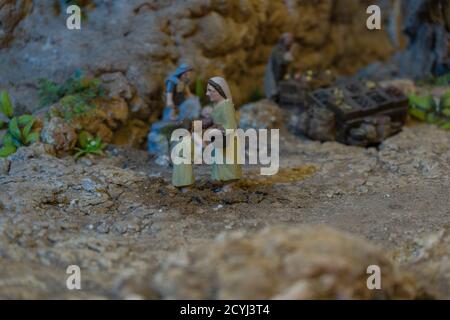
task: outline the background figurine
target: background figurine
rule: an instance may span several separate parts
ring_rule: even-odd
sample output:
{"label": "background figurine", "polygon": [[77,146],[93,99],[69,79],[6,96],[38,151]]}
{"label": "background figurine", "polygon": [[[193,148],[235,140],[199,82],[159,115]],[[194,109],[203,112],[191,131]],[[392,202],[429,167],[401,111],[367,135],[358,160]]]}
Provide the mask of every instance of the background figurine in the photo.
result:
{"label": "background figurine", "polygon": [[148,152],[157,156],[156,163],[160,165],[169,165],[169,152],[170,146],[169,141],[171,133],[174,129],[184,126],[184,124],[200,117],[201,106],[199,98],[191,94],[189,87],[192,72],[193,68],[187,64],[181,63],[177,68],[165,81],[165,94],[164,96],[166,105],[163,111],[162,120],[154,123],[151,128],[148,137]]}
{"label": "background figurine", "polygon": [[[180,117],[186,117],[185,113],[187,111],[184,105],[188,98],[192,97],[189,87],[191,75],[193,68],[185,63],[181,63],[178,67],[173,74],[172,74],[166,79],[165,86],[165,93],[166,105],[163,114],[163,120],[175,120]],[[200,110],[198,107],[198,113]],[[177,113],[182,113],[181,115]]]}
{"label": "background figurine", "polygon": [[[225,79],[218,77],[209,79],[206,94],[214,105],[212,112],[209,109],[204,112],[203,118],[211,118],[212,122],[210,128],[214,128],[222,131],[224,138],[224,146],[215,148],[213,156],[218,153],[223,156],[223,164],[213,163],[212,168],[211,177],[213,181],[222,185],[220,191],[225,192],[231,191],[236,181],[242,178],[242,169],[240,164],[238,164],[238,152],[239,148],[238,141],[235,141],[234,146],[233,159],[226,159],[227,152],[226,139],[225,134],[227,129],[237,129],[237,122],[236,114],[229,87]],[[172,179],[172,183],[175,187],[184,188],[192,185],[195,181],[192,170],[192,165],[184,164],[179,165],[174,165]],[[197,142],[194,135],[192,146]],[[184,139],[178,143],[189,143]]]}
{"label": "background figurine", "polygon": [[279,41],[272,51],[265,71],[264,86],[265,94],[267,98],[272,100],[277,101],[278,95],[278,85],[281,80],[283,80],[288,71],[289,64],[293,61],[293,56],[291,52],[294,40],[292,33],[284,33],[281,37]]}

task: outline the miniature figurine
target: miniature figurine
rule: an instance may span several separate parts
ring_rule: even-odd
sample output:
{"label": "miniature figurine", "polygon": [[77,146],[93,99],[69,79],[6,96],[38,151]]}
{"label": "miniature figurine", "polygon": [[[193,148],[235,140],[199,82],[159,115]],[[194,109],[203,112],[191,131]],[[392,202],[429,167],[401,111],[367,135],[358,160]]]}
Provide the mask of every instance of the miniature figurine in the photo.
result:
{"label": "miniature figurine", "polygon": [[[206,94],[214,105],[211,115],[212,121],[210,128],[219,129],[224,136],[227,129],[237,129],[237,123],[236,114],[229,87],[225,79],[218,77],[209,79]],[[216,147],[213,152],[215,156],[218,153],[224,155],[224,159],[222,164],[217,163],[213,163],[211,176],[212,180],[222,184],[221,192],[226,192],[232,190],[235,182],[242,178],[242,171],[241,166],[238,162],[238,143],[234,142],[234,148],[233,159],[225,159],[226,151],[226,145],[222,148]],[[172,183],[177,188],[184,188],[194,184],[195,180],[192,171],[192,164],[174,164],[173,168]],[[179,143],[185,143],[190,145],[192,149],[195,144],[202,143],[194,134],[192,138],[184,137]],[[208,113],[205,109],[204,116],[208,118]]]}
{"label": "miniature figurine", "polygon": [[193,69],[192,67],[184,63],[182,63],[175,71],[173,74],[168,77],[165,83],[166,87],[166,106],[163,113],[163,120],[176,120],[176,116],[178,109],[185,101],[185,100],[191,96],[191,93],[189,87],[190,78],[190,74]]}
{"label": "miniature figurine", "polygon": [[[193,168],[192,161],[189,163],[173,164],[172,179],[172,185],[178,188],[183,192],[186,192],[195,182],[195,178],[193,172]],[[194,149],[194,145],[193,141],[187,141],[192,138],[186,137],[180,140],[177,144],[187,144],[187,148],[191,148],[191,155],[193,155]],[[181,154],[179,156],[183,157],[187,155]],[[186,150],[182,145],[181,150]],[[192,160],[192,156],[191,159]]]}
{"label": "miniature figurine", "polygon": [[278,43],[273,50],[270,56],[269,61],[266,68],[264,82],[264,87],[265,93],[267,98],[272,100],[277,101],[278,95],[278,86],[280,81],[284,79],[288,71],[289,64],[293,61],[293,57],[291,52],[294,39],[292,33],[284,33],[281,37]]}
{"label": "miniature figurine", "polygon": [[192,121],[200,116],[201,107],[199,98],[191,94],[189,87],[190,79],[190,75],[193,70],[192,67],[182,62],[178,67],[173,74],[168,77],[165,83],[166,87],[165,92],[165,101],[166,105],[163,111],[162,120],[154,123],[151,128],[148,138],[148,152],[157,155],[156,163],[160,165],[169,165],[169,138],[172,131],[178,127],[182,126],[187,121]]}
{"label": "miniature figurine", "polygon": [[[212,114],[213,126],[225,133],[225,130],[230,129],[236,130],[238,123],[230,89],[225,79],[221,77],[215,77],[208,80],[207,91],[207,95],[214,105],[214,108]],[[219,164],[212,164],[212,181],[219,181],[226,184],[221,190],[226,191],[230,191],[235,181],[242,178],[242,170],[241,165],[238,164],[238,144],[234,143],[234,158],[231,164]],[[214,150],[219,151],[224,155],[226,154],[226,146],[221,150]]]}

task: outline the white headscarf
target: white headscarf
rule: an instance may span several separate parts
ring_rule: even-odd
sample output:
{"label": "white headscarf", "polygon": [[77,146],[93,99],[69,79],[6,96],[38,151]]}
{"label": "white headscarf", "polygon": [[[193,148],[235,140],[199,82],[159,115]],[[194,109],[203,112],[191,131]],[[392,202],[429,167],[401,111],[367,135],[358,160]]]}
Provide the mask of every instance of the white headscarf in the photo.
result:
{"label": "white headscarf", "polygon": [[227,83],[225,79],[221,77],[214,77],[210,79],[212,81],[221,87],[221,88],[223,92],[226,96],[227,100],[231,101],[230,102],[234,101],[232,99],[231,92]]}

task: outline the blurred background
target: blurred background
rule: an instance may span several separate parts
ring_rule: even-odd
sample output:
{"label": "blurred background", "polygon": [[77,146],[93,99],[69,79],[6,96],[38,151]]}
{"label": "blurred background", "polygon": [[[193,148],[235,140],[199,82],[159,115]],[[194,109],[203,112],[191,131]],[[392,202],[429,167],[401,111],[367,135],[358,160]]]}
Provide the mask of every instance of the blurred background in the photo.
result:
{"label": "blurred background", "polygon": [[[97,78],[114,74],[129,83],[131,91],[125,99],[131,110],[131,117],[148,123],[159,116],[162,105],[161,96],[164,80],[180,61],[186,61],[195,67],[195,78],[203,80],[214,75],[223,75],[228,79],[236,102],[241,105],[262,92],[264,71],[271,51],[283,32],[292,32],[295,37],[295,66],[301,72],[310,69],[330,69],[338,75],[353,75],[357,73],[365,77],[386,78],[396,76],[422,78],[448,70],[449,3],[445,0],[278,0],[227,0],[153,1],[135,0],[125,1],[91,0],[0,0],[0,89],[9,91],[19,110],[33,111],[37,107],[38,95],[37,79],[43,78],[62,83],[78,69]],[[82,9],[82,30],[67,30],[65,9],[71,4],[78,4]],[[372,4],[380,5],[382,15],[382,29],[369,31],[366,27],[367,7]]]}

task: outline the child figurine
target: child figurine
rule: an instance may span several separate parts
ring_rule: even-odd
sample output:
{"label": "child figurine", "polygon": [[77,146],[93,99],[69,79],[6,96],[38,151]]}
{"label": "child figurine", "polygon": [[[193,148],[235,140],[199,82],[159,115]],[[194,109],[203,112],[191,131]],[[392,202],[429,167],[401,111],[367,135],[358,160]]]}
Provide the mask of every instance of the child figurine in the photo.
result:
{"label": "child figurine", "polygon": [[[236,114],[230,91],[228,85],[224,79],[220,77],[214,77],[209,80],[206,94],[214,105],[211,115],[212,121],[211,128],[220,129],[225,136],[226,129],[237,129],[237,123]],[[216,147],[214,154],[218,153],[224,155],[223,164],[212,163],[212,171],[211,176],[213,181],[223,184],[221,191],[226,192],[232,190],[234,182],[242,178],[242,171],[241,166],[238,162],[238,143],[235,142],[232,163],[224,156],[227,155],[226,146],[222,148]],[[175,165],[173,167],[172,184],[176,187],[185,189],[185,188],[192,185],[195,181],[192,169],[192,164],[183,164]],[[190,144],[193,150],[195,144],[201,143],[201,139],[194,134],[191,142],[187,136],[178,143],[185,143]]]}

